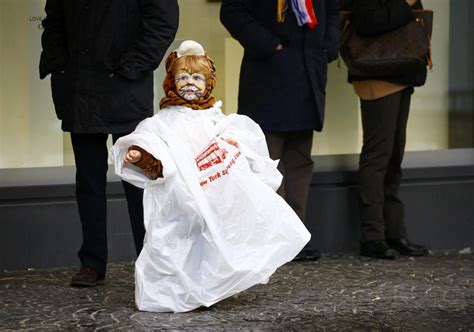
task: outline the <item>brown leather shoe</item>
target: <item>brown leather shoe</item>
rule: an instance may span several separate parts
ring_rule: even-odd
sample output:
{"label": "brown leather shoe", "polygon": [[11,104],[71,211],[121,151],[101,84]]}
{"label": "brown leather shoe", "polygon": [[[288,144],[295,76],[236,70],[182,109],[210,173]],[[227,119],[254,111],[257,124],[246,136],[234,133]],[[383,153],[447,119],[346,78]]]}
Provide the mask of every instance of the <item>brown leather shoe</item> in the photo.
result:
{"label": "brown leather shoe", "polygon": [[97,273],[92,268],[84,266],[82,266],[78,272],[72,277],[70,285],[73,287],[94,287],[103,282],[104,278],[98,277]]}

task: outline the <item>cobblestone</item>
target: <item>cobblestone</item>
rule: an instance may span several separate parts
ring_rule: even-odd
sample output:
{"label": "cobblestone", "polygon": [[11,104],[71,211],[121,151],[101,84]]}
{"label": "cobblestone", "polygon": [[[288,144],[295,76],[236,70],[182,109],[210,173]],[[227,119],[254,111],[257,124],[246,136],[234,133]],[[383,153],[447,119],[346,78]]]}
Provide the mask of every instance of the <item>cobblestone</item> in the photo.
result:
{"label": "cobblestone", "polygon": [[91,289],[70,288],[69,281],[76,269],[68,268],[0,273],[0,330],[16,329],[47,330],[119,330],[216,331],[220,330],[285,331],[381,330],[388,331],[474,331],[474,253],[436,252],[426,257],[416,258],[405,257],[392,261],[374,260],[349,254],[326,255],[318,262],[289,263],[278,270],[266,285],[259,285],[208,308],[182,314],[138,312],[134,305],[133,263],[109,264],[107,281],[104,285]]}

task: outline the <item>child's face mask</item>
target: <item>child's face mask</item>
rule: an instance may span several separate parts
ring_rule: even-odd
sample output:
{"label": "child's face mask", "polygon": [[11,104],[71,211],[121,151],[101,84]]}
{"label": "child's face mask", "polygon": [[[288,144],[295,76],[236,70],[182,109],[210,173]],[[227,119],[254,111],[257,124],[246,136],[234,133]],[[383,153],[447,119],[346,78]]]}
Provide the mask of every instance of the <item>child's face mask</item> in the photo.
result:
{"label": "child's face mask", "polygon": [[206,77],[204,74],[197,72],[198,73],[189,72],[185,70],[180,70],[175,77],[176,90],[181,97],[186,100],[191,101],[199,100],[205,92],[206,88]]}

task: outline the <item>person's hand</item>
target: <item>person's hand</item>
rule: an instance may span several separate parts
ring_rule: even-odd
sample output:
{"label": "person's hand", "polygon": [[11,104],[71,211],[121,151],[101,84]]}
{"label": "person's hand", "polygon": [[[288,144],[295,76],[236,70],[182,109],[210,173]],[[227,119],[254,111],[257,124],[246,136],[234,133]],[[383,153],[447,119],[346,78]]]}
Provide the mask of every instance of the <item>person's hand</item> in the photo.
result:
{"label": "person's hand", "polygon": [[406,3],[410,6],[412,6],[418,2],[418,0],[406,0]]}
{"label": "person's hand", "polygon": [[232,138],[222,138],[225,142],[229,144],[234,146],[234,147],[238,148],[238,144],[236,140]]}
{"label": "person's hand", "polygon": [[231,145],[236,146],[234,147],[238,148],[238,144],[236,140],[231,138],[229,138],[225,139],[226,142]]}
{"label": "person's hand", "polygon": [[124,164],[125,165],[138,162],[141,158],[142,157],[142,153],[140,151],[136,150],[130,150],[126,155],[123,160]]}

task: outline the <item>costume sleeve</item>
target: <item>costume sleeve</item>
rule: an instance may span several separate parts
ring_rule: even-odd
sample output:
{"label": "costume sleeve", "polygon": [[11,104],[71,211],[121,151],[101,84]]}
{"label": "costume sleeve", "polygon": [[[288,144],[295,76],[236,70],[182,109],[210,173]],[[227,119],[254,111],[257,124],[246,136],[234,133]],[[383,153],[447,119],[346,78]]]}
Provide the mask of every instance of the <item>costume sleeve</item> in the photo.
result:
{"label": "costume sleeve", "polygon": [[64,17],[63,0],[47,0],[45,8],[46,18],[42,21],[43,31],[41,41],[43,49],[41,55],[39,69],[41,79],[44,79],[47,75],[56,71],[62,67],[67,63],[68,57],[66,37],[66,31]]}
{"label": "costume sleeve", "polygon": [[175,37],[177,31],[179,18],[179,9],[177,0],[135,0],[140,2],[142,18],[141,30],[137,39],[121,56],[119,62],[114,70],[119,74],[132,80],[140,78],[143,73],[155,70],[160,63],[165,53]]}
{"label": "costume sleeve", "polygon": [[405,0],[395,0],[387,1],[385,5],[380,5],[378,0],[354,0],[353,9],[353,18],[355,27],[358,33],[362,35],[375,35],[394,30],[411,22],[414,18],[411,7],[407,4]]}
{"label": "costume sleeve", "polygon": [[220,13],[220,19],[222,23],[230,33],[244,48],[248,52],[254,56],[262,58],[267,58],[274,54],[278,45],[282,41],[269,30],[262,25],[252,14],[248,7],[243,0],[223,0],[222,3]]}
{"label": "costume sleeve", "polygon": [[136,145],[134,145],[129,147],[128,151],[132,150],[136,150],[140,151],[142,155],[141,159],[137,162],[133,163],[133,164],[141,169],[152,179],[163,178],[163,169],[161,161],[157,159],[151,154],[142,148]]}
{"label": "costume sleeve", "polygon": [[326,0],[326,14],[327,20],[326,24],[325,47],[328,54],[328,58],[329,62],[335,60],[338,56],[340,40],[340,23],[339,4],[337,0]]}

